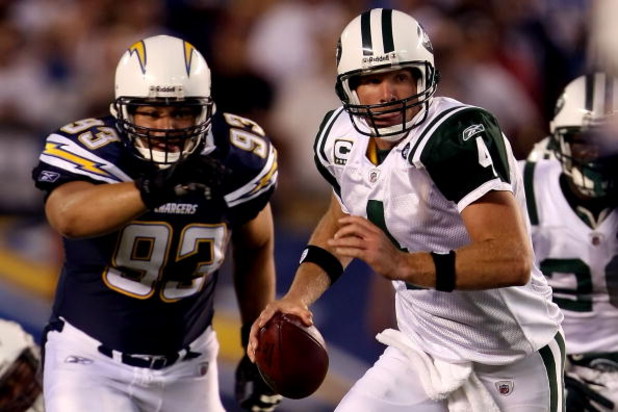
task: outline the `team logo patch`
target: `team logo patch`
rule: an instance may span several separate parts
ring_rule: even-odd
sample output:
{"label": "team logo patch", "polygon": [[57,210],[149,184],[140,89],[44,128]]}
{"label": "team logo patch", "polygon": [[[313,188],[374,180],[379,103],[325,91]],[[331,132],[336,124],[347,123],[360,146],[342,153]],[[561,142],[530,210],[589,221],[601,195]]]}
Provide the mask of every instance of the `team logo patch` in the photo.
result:
{"label": "team logo patch", "polygon": [[514,382],[509,380],[502,380],[504,381],[499,381],[495,383],[496,388],[499,394],[504,396],[508,396],[509,395],[513,392],[514,386]]}
{"label": "team logo patch", "polygon": [[209,365],[209,362],[201,362],[198,366],[198,375],[200,376],[204,376],[207,374]]}
{"label": "team logo patch", "polygon": [[78,356],[71,355],[66,358],[64,362],[67,363],[80,364],[85,365],[92,364],[93,360],[91,359]]}
{"label": "team logo patch", "polygon": [[380,170],[378,169],[373,169],[369,172],[368,177],[370,183],[376,183],[379,178],[380,174]]}
{"label": "team logo patch", "polygon": [[462,133],[462,137],[464,142],[468,140],[472,137],[481,133],[485,131],[485,127],[481,124],[477,124],[467,127]]}
{"label": "team logo patch", "polygon": [[338,67],[341,59],[342,51],[342,47],[341,38],[339,38],[337,43],[336,50],[336,64]]}
{"label": "team logo patch", "polygon": [[340,139],[336,139],[334,143],[334,160],[335,164],[340,165],[345,165],[348,159],[353,145],[352,141]]}
{"label": "team logo patch", "polygon": [[417,30],[419,38],[421,38],[422,46],[431,53],[433,53],[433,48],[430,40],[429,37],[423,27],[419,24]]}
{"label": "team logo patch", "polygon": [[48,182],[52,183],[56,181],[60,176],[60,174],[56,172],[48,171],[42,171],[37,179],[41,182]]}
{"label": "team logo patch", "polygon": [[404,147],[402,151],[402,157],[405,159],[407,159],[408,156],[410,151],[410,142],[408,142]]}
{"label": "team logo patch", "polygon": [[565,105],[565,97],[563,94],[562,97],[561,95],[556,103],[556,106],[554,112],[554,116],[561,112]]}

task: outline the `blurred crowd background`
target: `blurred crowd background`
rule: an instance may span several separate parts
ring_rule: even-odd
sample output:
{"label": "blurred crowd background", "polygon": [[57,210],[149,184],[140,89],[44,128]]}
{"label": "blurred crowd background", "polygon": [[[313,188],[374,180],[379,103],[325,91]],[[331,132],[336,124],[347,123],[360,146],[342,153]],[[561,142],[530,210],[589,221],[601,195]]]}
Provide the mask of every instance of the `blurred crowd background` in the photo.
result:
{"label": "blurred crowd background", "polygon": [[[340,105],[335,93],[335,48],[338,36],[349,20],[369,7],[392,7],[411,14],[425,27],[434,45],[436,66],[443,75],[437,93],[487,108],[497,116],[519,159],[525,157],[532,145],[547,134],[555,100],[567,82],[590,68],[590,21],[592,0],[141,0],[0,0],[0,316],[17,320],[38,339],[46,319],[62,256],[59,240],[44,221],[42,196],[34,188],[30,176],[46,133],[79,118],[105,115],[114,96],[113,80],[116,63],[127,47],[143,37],[166,32],[187,39],[205,55],[213,73],[213,96],[219,110],[232,112],[254,119],[264,127],[279,149],[280,183],[273,202],[277,229],[277,264],[280,293],[288,288],[300,253],[314,224],[325,208],[330,190],[314,168],[312,150],[314,135],[325,112]],[[348,272],[315,307],[316,323],[325,336],[331,352],[330,382],[309,401],[284,401],[283,410],[329,410],[354,379],[382,350],[372,336],[390,321],[390,303],[378,292],[383,285],[362,264],[354,263]],[[234,296],[227,278],[221,277],[217,323],[222,342],[222,390],[231,397],[233,368],[240,354]]]}

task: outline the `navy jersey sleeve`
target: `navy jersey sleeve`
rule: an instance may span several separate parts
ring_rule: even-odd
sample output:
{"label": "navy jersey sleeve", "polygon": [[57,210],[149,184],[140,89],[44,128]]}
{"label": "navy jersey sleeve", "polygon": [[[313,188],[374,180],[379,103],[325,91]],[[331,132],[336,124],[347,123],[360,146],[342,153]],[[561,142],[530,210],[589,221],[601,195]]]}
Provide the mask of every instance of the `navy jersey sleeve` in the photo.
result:
{"label": "navy jersey sleeve", "polygon": [[213,124],[213,133],[216,146],[223,160],[223,164],[230,173],[227,178],[224,199],[228,209],[229,222],[233,225],[242,224],[254,218],[268,203],[276,187],[278,174],[277,151],[260,126],[251,120],[231,113],[223,113],[214,117]]}
{"label": "navy jersey sleeve", "polygon": [[39,157],[39,161],[32,172],[36,187],[48,193],[56,187],[69,181],[82,180],[97,184],[104,183],[116,183],[133,180],[122,170],[120,158],[122,151],[122,144],[111,117],[104,118],[93,118],[83,119],[66,125],[45,137],[44,148]]}

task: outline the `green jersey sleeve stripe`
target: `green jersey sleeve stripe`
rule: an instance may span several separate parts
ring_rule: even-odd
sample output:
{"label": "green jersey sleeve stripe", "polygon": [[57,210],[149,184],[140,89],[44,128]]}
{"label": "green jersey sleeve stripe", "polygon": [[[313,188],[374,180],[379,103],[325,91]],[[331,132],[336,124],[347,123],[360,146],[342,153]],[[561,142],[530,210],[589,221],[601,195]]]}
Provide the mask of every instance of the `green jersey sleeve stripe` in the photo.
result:
{"label": "green jersey sleeve stripe", "polygon": [[535,162],[526,162],[524,167],[523,176],[524,184],[524,188],[526,196],[526,202],[530,221],[532,225],[539,225],[538,213],[535,198],[533,180],[534,174]]}
{"label": "green jersey sleeve stripe", "polygon": [[414,162],[420,158],[420,151],[419,156],[415,156],[415,153],[418,151],[419,147],[427,137],[432,135],[442,122],[453,113],[470,107],[471,106],[457,106],[446,110],[439,114],[425,129],[421,134],[415,144],[410,151],[408,155],[408,160],[410,164],[414,165]]}
{"label": "green jersey sleeve stripe", "polygon": [[334,124],[336,119],[343,113],[343,106],[338,109],[334,110],[327,113],[320,126],[318,131],[314,145],[314,152],[318,160],[326,166],[329,162],[325,149],[326,144],[331,130]]}
{"label": "green jersey sleeve stripe", "polygon": [[326,166],[330,163],[326,153],[325,147],[328,140],[328,137],[336,119],[343,113],[343,107],[340,108],[327,113],[320,126],[318,131],[314,145],[314,160],[318,171],[323,177],[333,188],[337,195],[340,196],[341,192],[340,186],[336,179],[329,171]]}
{"label": "green jersey sleeve stripe", "polygon": [[335,177],[331,174],[329,172],[317,159],[316,155],[315,160],[316,166],[319,172],[327,182],[331,185],[337,196],[341,197],[341,190],[340,186]]}

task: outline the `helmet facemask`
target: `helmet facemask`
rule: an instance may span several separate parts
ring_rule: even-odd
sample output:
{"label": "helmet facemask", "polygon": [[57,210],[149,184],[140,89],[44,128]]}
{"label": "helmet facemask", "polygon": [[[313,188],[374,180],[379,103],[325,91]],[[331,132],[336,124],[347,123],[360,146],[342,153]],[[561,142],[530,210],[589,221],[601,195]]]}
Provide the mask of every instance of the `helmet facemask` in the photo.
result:
{"label": "helmet facemask", "polygon": [[[390,66],[385,69],[376,68],[371,70],[348,73],[338,76],[338,86],[346,97],[342,100],[344,108],[350,115],[353,125],[359,133],[392,141],[398,140],[410,130],[422,123],[427,117],[429,101],[437,88],[436,75],[433,67],[426,62],[410,63],[399,66]],[[409,68],[417,82],[417,93],[408,97],[394,101],[376,104],[361,104],[356,91],[356,87],[360,76],[398,70]],[[401,122],[390,126],[380,126],[378,120],[380,116],[394,113],[400,113]],[[420,106],[420,110],[411,113],[411,110]]]}
{"label": "helmet facemask", "polygon": [[[140,158],[151,162],[160,168],[166,168],[200,150],[204,145],[206,135],[210,129],[214,105],[210,98],[190,98],[178,100],[165,98],[148,99],[121,97],[114,101],[114,109],[117,114],[118,126],[128,139],[135,155]],[[182,116],[187,116],[194,119],[193,124],[189,127],[169,129],[161,129],[137,125],[135,121],[135,113],[142,108],[156,108],[158,107],[168,107]]]}
{"label": "helmet facemask", "polygon": [[618,149],[608,136],[607,131],[597,126],[585,128],[575,127],[556,128],[553,135],[555,150],[555,155],[562,165],[563,172],[569,179],[572,185],[581,197],[599,199],[614,195],[616,188],[616,181],[618,170]]}

